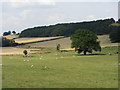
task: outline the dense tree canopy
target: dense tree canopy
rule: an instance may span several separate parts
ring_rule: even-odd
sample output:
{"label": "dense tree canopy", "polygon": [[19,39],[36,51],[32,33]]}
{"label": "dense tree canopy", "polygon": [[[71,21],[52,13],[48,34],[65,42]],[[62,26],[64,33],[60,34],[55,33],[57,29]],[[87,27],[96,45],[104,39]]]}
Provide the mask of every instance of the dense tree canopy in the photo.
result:
{"label": "dense tree canopy", "polygon": [[7,31],[9,32],[5,32],[4,31],[3,36],[10,35],[11,33],[11,31]]}
{"label": "dense tree canopy", "polygon": [[14,39],[11,39],[11,40],[4,37],[1,37],[0,40],[0,47],[1,47],[14,46],[18,45],[18,43],[15,43]]}
{"label": "dense tree canopy", "polygon": [[72,35],[75,31],[75,30],[80,29],[88,29],[92,31],[97,34],[109,34],[111,32],[109,28],[109,25],[116,22],[115,21],[112,17],[111,19],[100,20],[85,22],[71,23],[59,24],[47,26],[43,26],[31,28],[26,29],[21,32],[20,37],[44,37],[59,36],[68,36]]}
{"label": "dense tree canopy", "polygon": [[81,29],[78,30],[72,35],[71,36],[72,43],[71,44],[72,46],[70,47],[75,48],[76,51],[78,51],[78,53],[84,52],[84,55],[86,55],[86,52],[92,53],[92,50],[99,51],[101,51],[101,48],[99,43],[101,42],[97,41],[98,38],[97,38],[96,34],[89,30],[79,30]]}
{"label": "dense tree canopy", "polygon": [[112,42],[120,42],[120,26],[111,26],[112,32],[111,30],[110,36],[109,36]]}
{"label": "dense tree canopy", "polygon": [[14,31],[11,32],[14,34],[16,34],[16,32]]}

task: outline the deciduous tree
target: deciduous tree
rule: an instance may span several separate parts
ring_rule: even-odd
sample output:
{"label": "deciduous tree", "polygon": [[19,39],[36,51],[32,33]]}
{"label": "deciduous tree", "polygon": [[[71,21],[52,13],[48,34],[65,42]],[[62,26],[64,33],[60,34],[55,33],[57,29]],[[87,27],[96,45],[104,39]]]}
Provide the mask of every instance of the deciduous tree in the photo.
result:
{"label": "deciduous tree", "polygon": [[97,40],[98,38],[96,34],[89,30],[86,30],[82,29],[84,30],[78,29],[80,30],[76,30],[76,32],[72,35],[71,36],[72,43],[71,44],[72,46],[70,47],[75,48],[76,52],[77,50],[79,54],[80,53],[83,52],[85,56],[86,54],[86,52],[92,53],[92,50],[98,51],[102,51],[101,50],[100,42]]}

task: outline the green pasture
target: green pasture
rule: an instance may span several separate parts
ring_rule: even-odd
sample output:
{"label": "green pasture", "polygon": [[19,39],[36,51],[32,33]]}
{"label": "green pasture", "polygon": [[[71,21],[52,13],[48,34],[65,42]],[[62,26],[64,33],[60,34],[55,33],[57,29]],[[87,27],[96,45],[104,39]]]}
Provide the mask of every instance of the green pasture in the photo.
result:
{"label": "green pasture", "polygon": [[[89,54],[85,56],[81,54],[82,55],[79,55],[73,51],[63,52],[46,53],[40,54],[33,54],[29,55],[32,57],[23,57],[23,55],[5,55],[1,58],[3,58],[2,64],[3,62],[3,74],[3,79],[2,84],[3,82],[3,88],[117,88],[118,86],[118,54],[115,53],[118,51],[117,47],[108,47],[102,49],[102,52],[98,52],[93,54]],[[111,55],[107,54],[110,53],[111,53]]]}

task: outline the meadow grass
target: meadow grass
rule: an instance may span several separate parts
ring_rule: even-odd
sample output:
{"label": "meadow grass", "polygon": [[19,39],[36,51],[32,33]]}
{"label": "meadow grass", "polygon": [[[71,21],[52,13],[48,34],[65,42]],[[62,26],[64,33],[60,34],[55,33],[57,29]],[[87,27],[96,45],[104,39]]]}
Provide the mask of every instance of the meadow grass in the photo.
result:
{"label": "meadow grass", "polygon": [[[95,56],[95,54],[91,55],[90,54],[85,56],[83,55],[79,55],[73,51],[65,52],[43,53],[45,54],[31,54],[31,57],[23,57],[23,55],[4,55],[3,58],[3,88],[117,88],[118,86],[118,55],[113,52],[117,52],[117,47],[108,48],[110,47],[107,48],[103,48],[102,52],[99,55],[98,52]],[[111,52],[112,48],[113,50],[112,55],[107,54],[110,52]],[[33,65],[33,67],[30,66]]]}

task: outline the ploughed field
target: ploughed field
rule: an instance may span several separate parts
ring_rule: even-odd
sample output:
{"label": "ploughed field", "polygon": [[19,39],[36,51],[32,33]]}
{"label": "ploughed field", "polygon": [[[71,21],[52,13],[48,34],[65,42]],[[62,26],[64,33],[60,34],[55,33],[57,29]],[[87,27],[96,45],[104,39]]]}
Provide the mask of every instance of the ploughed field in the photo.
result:
{"label": "ploughed field", "polygon": [[50,53],[34,54],[30,54],[30,56],[28,57],[23,57],[23,55],[3,55],[3,62],[2,60],[3,66],[2,64],[3,71],[2,75],[3,82],[2,80],[3,88],[117,88],[118,86],[118,54],[115,53],[118,52],[118,48],[116,47],[107,47],[102,49],[102,52],[93,52],[93,54],[89,54],[85,56],[81,54],[79,55],[73,51],[57,52]]}

